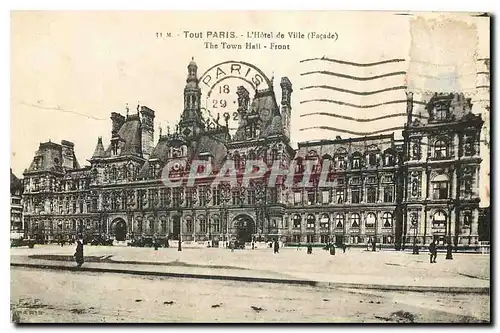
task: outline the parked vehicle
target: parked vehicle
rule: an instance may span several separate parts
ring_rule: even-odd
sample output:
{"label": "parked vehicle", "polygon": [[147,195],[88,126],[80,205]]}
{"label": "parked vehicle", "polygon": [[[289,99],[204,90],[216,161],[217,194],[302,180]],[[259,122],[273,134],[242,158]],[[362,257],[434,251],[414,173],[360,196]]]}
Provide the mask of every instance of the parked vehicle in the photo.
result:
{"label": "parked vehicle", "polygon": [[112,246],[113,244],[113,240],[107,237],[99,236],[95,236],[90,242],[91,245],[96,246],[100,245],[101,246]]}
{"label": "parked vehicle", "polygon": [[36,244],[35,240],[31,239],[17,238],[19,239],[12,239],[11,242],[11,247],[20,247],[27,246],[30,248],[34,248],[35,242]]}

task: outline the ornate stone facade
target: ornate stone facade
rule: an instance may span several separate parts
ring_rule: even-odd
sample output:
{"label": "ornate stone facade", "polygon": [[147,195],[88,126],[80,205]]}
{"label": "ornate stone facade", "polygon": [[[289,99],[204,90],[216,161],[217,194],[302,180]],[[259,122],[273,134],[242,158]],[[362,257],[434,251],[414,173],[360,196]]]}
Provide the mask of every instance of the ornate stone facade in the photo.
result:
{"label": "ornate stone facade", "polygon": [[[175,130],[160,134],[155,146],[153,141],[154,111],[144,106],[137,106],[137,113],[123,115],[112,113],[112,139],[106,150],[100,137],[89,166],[79,167],[70,142],[42,143],[30,167],[24,174],[25,212],[28,234],[34,238],[47,239],[69,238],[81,233],[89,237],[104,233],[119,240],[152,235],[190,242],[222,241],[233,238],[242,241],[278,239],[290,243],[335,243],[364,244],[374,241],[396,247],[414,241],[428,243],[433,236],[442,241],[444,235],[452,236],[456,243],[474,244],[477,239],[478,208],[479,140],[482,120],[470,112],[470,102],[461,95],[437,95],[428,102],[429,117],[411,115],[412,101],[408,100],[408,123],[403,133],[404,140],[394,140],[394,134],[359,138],[301,142],[296,150],[290,146],[290,130],[292,85],[287,77],[281,80],[282,98],[279,107],[273,89],[258,90],[252,100],[248,91],[242,86],[237,90],[239,123],[235,135],[230,135],[226,116],[223,121],[204,119],[200,110],[201,98],[196,62],[189,63],[184,96],[184,109]],[[295,168],[295,185],[303,177],[305,162],[312,163],[311,187],[287,186],[280,180],[274,187],[265,186],[271,176],[268,172],[246,184],[242,180],[249,160],[257,160],[283,171]],[[197,180],[194,187],[164,186],[163,177],[186,178],[193,163],[200,160],[207,162],[213,172]],[[237,183],[213,182],[227,159],[234,162]],[[317,179],[324,173],[331,185],[321,187]]]}

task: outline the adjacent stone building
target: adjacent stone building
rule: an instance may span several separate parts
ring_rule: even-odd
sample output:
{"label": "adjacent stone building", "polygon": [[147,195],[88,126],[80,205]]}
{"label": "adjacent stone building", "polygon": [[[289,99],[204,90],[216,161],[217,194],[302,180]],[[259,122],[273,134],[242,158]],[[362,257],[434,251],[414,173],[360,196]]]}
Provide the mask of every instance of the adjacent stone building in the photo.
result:
{"label": "adjacent stone building", "polygon": [[[279,104],[272,88],[257,91],[252,99],[244,87],[238,88],[237,108],[239,123],[235,135],[230,135],[227,120],[222,124],[217,120],[204,119],[201,112],[201,97],[196,62],[189,63],[184,95],[184,109],[176,128],[162,135],[154,142],[154,110],[140,105],[133,114],[127,107],[126,115],[112,112],[112,137],[107,147],[99,137],[89,166],[80,167],[75,156],[73,144],[67,141],[41,143],[32,164],[24,173],[24,204],[27,233],[41,240],[56,240],[82,234],[87,237],[106,234],[120,241],[138,237],[164,237],[185,242],[218,242],[234,239],[244,242],[277,238],[288,243],[334,243],[363,244],[374,242],[396,247],[415,242],[428,244],[433,238],[442,243],[451,238],[455,244],[476,244],[478,233],[478,210],[479,142],[482,120],[471,112],[471,103],[460,94],[435,95],[427,105],[428,115],[413,115],[411,93],[408,99],[408,121],[403,132],[403,140],[395,140],[394,134],[355,138],[300,142],[296,150],[290,146],[290,130],[292,85],[288,78],[281,79],[282,98]],[[283,171],[294,169],[294,181],[290,187],[281,179],[272,187],[266,186],[271,176],[269,171],[245,184],[241,182],[247,166],[245,162],[256,160]],[[165,186],[164,177],[186,179],[193,161],[205,161],[213,172],[195,180],[195,186]],[[228,161],[234,163],[237,182],[214,182],[215,176]],[[310,187],[299,186],[308,162],[312,166]],[[330,183],[323,188],[318,180],[323,173]]]}
{"label": "adjacent stone building", "polygon": [[22,196],[23,188],[21,180],[16,177],[13,173],[11,168],[10,173],[10,225],[11,239],[18,239],[24,236],[23,210],[22,200]]}

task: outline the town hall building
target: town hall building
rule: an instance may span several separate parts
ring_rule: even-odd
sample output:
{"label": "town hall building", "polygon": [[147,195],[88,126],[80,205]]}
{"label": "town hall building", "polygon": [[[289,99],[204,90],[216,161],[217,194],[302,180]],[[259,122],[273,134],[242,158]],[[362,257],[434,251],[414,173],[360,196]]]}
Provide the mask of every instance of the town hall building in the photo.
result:
{"label": "town hall building", "polygon": [[[375,243],[398,248],[407,244],[428,244],[433,239],[442,244],[475,245],[478,240],[479,200],[479,141],[483,119],[471,112],[472,103],[461,94],[435,94],[427,103],[425,115],[414,115],[412,96],[408,94],[407,112],[408,118],[400,141],[395,139],[394,133],[375,136],[301,142],[295,150],[290,144],[290,131],[292,84],[287,77],[281,79],[281,100],[277,101],[272,87],[257,90],[253,97],[242,85],[237,92],[238,127],[234,135],[230,134],[226,117],[223,123],[203,117],[201,109],[201,92],[197,64],[191,60],[184,90],[184,108],[176,128],[154,140],[155,111],[143,105],[123,115],[115,112],[111,113],[111,141],[105,143],[99,137],[89,165],[81,166],[75,156],[73,143],[68,141],[41,143],[30,166],[23,174],[23,195],[25,235],[43,241],[68,239],[81,235],[87,238],[106,235],[120,242],[141,237],[167,238],[174,241],[208,243],[221,247],[229,240],[244,242],[278,239],[288,244],[309,243],[364,244]],[[222,183],[212,186],[214,176],[210,175],[193,187],[167,187],[161,178],[166,174],[186,178],[194,160],[208,162],[215,176],[226,160],[232,160],[239,180],[248,161],[260,160],[268,166],[278,165],[284,171],[294,166],[298,180],[304,172],[304,161],[313,162],[311,181],[318,186],[311,187],[289,186],[279,182],[273,187],[267,187],[268,173],[245,184]],[[327,172],[328,186],[321,186],[316,176]]]}

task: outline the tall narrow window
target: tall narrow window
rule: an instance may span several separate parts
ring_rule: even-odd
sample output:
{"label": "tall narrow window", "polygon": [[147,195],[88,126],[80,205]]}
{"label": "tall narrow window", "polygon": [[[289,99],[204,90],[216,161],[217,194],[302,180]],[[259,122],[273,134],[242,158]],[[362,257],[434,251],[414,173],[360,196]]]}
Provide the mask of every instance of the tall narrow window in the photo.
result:
{"label": "tall narrow window", "polygon": [[344,189],[337,189],[336,192],[336,202],[339,204],[343,204],[344,202]]}
{"label": "tall narrow window", "polygon": [[192,233],[193,231],[193,221],[191,217],[189,216],[185,218],[186,224],[186,229],[187,233]]}
{"label": "tall narrow window", "polygon": [[311,229],[313,229],[315,225],[315,218],[313,214],[308,214],[306,222],[307,222],[306,227],[306,228]]}
{"label": "tall narrow window", "polygon": [[329,218],[328,214],[322,214],[320,220],[320,228],[323,229],[328,229],[329,227],[330,218]]}
{"label": "tall narrow window", "polygon": [[202,233],[206,233],[207,231],[207,225],[205,216],[201,216],[199,217],[200,231]]}
{"label": "tall narrow window", "polygon": [[351,203],[355,204],[360,203],[360,189],[358,188],[353,188],[351,191],[351,199],[352,197]]}
{"label": "tall narrow window", "polygon": [[434,148],[435,158],[446,158],[448,155],[448,151],[446,142],[442,141],[443,140],[439,140],[435,142]]}
{"label": "tall narrow window", "polygon": [[394,187],[391,185],[384,187],[384,202],[393,202],[394,198],[393,197],[394,191]]}
{"label": "tall narrow window", "polygon": [[361,165],[361,157],[359,156],[354,156],[352,159],[352,169],[360,169]]}
{"label": "tall narrow window", "polygon": [[328,190],[323,190],[322,193],[322,203],[324,204],[328,204],[330,201],[330,191]]}
{"label": "tall narrow window", "polygon": [[376,187],[371,187],[367,188],[367,203],[376,203],[377,191]]}
{"label": "tall narrow window", "polygon": [[359,228],[360,220],[360,215],[358,213],[355,213],[351,214],[351,227],[355,228]]}
{"label": "tall narrow window", "polygon": [[301,223],[302,219],[300,215],[299,214],[295,214],[293,218],[293,227],[295,228],[299,228],[301,227]]}
{"label": "tall narrow window", "polygon": [[335,224],[336,228],[343,228],[344,222],[344,215],[339,213],[335,216]]}
{"label": "tall narrow window", "polygon": [[294,205],[301,205],[302,203],[302,193],[300,192],[294,192]]}

